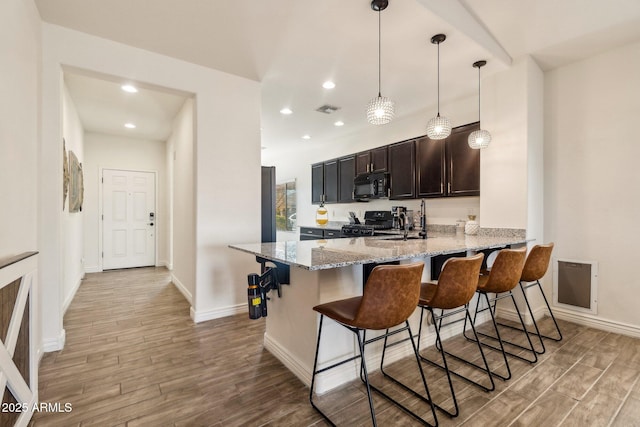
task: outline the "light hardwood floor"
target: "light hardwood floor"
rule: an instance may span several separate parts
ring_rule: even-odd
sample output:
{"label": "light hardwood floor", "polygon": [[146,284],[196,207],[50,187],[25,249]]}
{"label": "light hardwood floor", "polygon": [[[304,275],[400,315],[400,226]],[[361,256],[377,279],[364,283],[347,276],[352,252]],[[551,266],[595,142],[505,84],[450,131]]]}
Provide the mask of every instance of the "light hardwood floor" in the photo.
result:
{"label": "light hardwood floor", "polygon": [[[40,402],[71,403],[73,410],[67,413],[37,413],[30,424],[37,426],[319,426],[327,424],[308,404],[308,389],[263,347],[264,320],[251,321],[245,314],[194,325],[189,316],[189,305],[171,283],[165,268],[146,268],[92,274],[88,273],[64,318],[67,341],[64,350],[44,355],[40,369]],[[440,426],[640,426],[640,340],[564,322],[560,322],[565,338],[560,344],[547,341],[547,351],[535,365],[512,359],[513,378],[507,382],[496,380],[496,391],[487,393],[456,379],[455,383],[461,410],[460,416],[452,419],[439,412]],[[319,398],[319,404],[330,412],[337,425],[370,425],[366,396],[360,383],[354,382]],[[379,425],[416,425],[415,421],[378,396],[374,396]],[[448,406],[445,378],[436,368],[426,367],[428,381],[434,400]],[[426,417],[428,411],[424,404],[393,387],[377,374],[371,380],[382,384]],[[393,365],[388,369],[408,382],[415,380],[415,361],[408,358]],[[462,339],[454,338],[445,343],[450,349],[472,358],[474,349]],[[492,367],[501,369],[496,352],[488,352]],[[551,321],[544,321],[544,327],[550,332]]]}

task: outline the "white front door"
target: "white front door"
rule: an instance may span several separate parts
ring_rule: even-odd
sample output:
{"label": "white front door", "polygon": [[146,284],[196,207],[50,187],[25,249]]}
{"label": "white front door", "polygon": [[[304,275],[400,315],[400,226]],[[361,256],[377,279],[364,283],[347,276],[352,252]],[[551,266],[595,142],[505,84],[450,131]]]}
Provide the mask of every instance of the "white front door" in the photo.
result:
{"label": "white front door", "polygon": [[155,229],[157,229],[155,207],[155,173],[104,169],[102,178],[103,190],[103,270],[148,266],[155,266]]}

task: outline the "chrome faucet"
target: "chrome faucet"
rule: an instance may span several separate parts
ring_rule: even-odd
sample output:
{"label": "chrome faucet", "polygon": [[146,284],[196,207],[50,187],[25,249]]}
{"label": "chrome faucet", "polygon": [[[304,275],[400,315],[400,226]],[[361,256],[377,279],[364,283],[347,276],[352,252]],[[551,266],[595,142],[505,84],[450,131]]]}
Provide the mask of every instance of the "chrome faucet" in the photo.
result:
{"label": "chrome faucet", "polygon": [[420,222],[421,230],[419,233],[419,237],[423,239],[427,239],[426,222],[426,204],[424,199],[421,200],[420,213]]}

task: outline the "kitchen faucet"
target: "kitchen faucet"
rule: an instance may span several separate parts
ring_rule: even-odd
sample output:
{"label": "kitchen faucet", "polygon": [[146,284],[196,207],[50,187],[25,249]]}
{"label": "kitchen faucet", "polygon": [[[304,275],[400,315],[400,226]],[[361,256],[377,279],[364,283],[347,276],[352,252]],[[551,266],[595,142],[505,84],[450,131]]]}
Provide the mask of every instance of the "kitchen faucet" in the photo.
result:
{"label": "kitchen faucet", "polygon": [[421,230],[419,233],[420,238],[425,239],[427,238],[426,225],[426,207],[425,200],[423,199],[421,200],[420,213],[420,222]]}

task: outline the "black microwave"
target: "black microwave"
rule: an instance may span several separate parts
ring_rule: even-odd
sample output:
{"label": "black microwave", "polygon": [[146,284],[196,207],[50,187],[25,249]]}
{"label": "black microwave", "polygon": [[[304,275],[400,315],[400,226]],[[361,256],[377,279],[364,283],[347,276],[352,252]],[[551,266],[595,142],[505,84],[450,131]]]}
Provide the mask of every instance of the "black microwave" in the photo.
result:
{"label": "black microwave", "polygon": [[354,190],[353,198],[356,200],[365,200],[390,197],[389,196],[390,177],[388,173],[382,172],[371,172],[357,175],[354,179]]}

